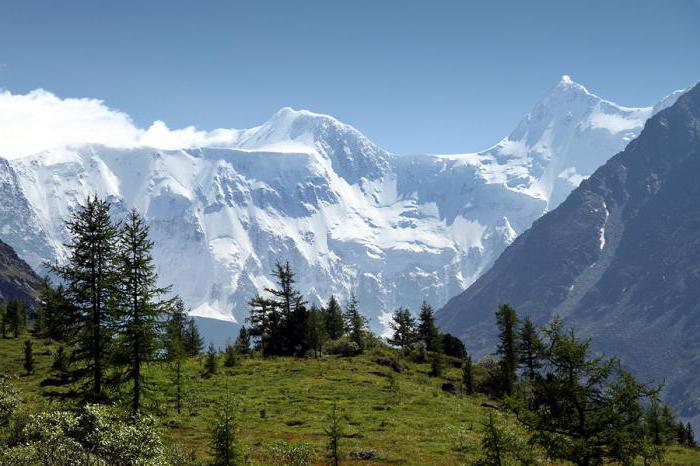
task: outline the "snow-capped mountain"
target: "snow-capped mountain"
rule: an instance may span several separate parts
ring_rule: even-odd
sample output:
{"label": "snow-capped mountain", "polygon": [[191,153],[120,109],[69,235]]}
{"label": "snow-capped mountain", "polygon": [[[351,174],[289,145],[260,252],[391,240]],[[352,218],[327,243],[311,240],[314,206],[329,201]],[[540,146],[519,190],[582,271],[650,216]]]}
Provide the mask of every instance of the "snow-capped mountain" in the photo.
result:
{"label": "snow-capped mountain", "polygon": [[[128,149],[91,145],[56,149],[0,163],[0,236],[37,270],[44,260],[63,259],[66,233],[62,220],[91,192],[112,199],[119,213],[135,206],[148,217],[157,246],[155,255],[163,281],[184,297],[196,315],[241,321],[246,316],[248,299],[270,283],[270,272],[275,261],[289,261],[297,273],[298,285],[312,299],[326,299],[332,292],[344,299],[353,290],[376,329],[385,315],[400,305],[415,308],[424,299],[438,307],[475,281],[515,237],[546,211],[557,206],[578,183],[635,137],[654,108],[624,108],[592,94],[564,76],[521,122],[511,135],[485,152],[449,155],[397,156],[377,147],[357,130],[329,116],[284,108],[262,125],[248,130],[219,130],[213,147],[161,150],[145,147]],[[660,108],[674,102],[676,94],[659,103]]]}

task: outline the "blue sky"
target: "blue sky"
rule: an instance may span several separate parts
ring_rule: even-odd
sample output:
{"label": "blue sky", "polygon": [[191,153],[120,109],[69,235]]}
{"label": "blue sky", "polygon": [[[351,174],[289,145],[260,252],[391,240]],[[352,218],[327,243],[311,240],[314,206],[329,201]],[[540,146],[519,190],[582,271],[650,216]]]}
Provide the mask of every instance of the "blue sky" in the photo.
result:
{"label": "blue sky", "polygon": [[299,0],[213,1],[64,1],[4,0],[0,3],[0,86],[16,94],[43,87],[61,97],[89,97],[103,99],[107,105],[127,113],[142,127],[160,118],[172,128],[193,125],[203,129],[248,127],[261,123],[283,105],[331,114],[353,125],[388,150],[400,153],[469,151],[483,149],[505,136],[560,75],[567,74],[605,98],[630,106],[650,105],[667,93],[700,80],[700,0],[516,1]]}

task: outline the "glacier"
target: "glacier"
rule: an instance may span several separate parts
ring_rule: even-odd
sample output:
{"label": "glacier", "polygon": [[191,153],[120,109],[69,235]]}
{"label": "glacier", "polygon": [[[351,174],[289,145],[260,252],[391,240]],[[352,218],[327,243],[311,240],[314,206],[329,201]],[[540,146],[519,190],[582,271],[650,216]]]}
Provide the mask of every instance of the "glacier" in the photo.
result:
{"label": "glacier", "polygon": [[275,261],[289,261],[297,275],[297,284],[312,302],[320,303],[334,293],[343,301],[353,291],[374,330],[382,330],[392,310],[402,305],[415,310],[424,299],[437,307],[472,284],[511,242],[545,212],[557,206],[588,175],[638,135],[649,116],[673,103],[680,93],[670,94],[653,107],[627,108],[601,98],[565,76],[548,91],[508,137],[481,153],[397,155],[378,147],[356,129],[327,115],[284,107],[262,125],[246,130],[219,130],[199,147],[158,148],[147,142],[128,148],[94,144],[67,145],[11,159],[0,159],[0,237],[34,268],[42,273],[45,261],[63,261],[66,256],[64,219],[91,193],[112,200],[117,218],[134,206],[147,217],[156,246],[154,254],[162,282],[170,285],[191,306],[193,315],[242,323],[247,315],[247,300],[271,284],[270,273]]}

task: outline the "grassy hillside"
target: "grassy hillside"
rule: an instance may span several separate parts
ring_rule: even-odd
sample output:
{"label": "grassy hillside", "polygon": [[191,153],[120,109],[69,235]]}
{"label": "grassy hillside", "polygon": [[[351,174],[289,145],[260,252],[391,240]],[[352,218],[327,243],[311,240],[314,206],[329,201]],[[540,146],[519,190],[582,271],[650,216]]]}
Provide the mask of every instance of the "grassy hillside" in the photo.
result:
{"label": "grassy hillside", "polygon": [[[219,373],[209,378],[202,378],[203,358],[189,358],[185,365],[184,401],[181,415],[177,415],[174,406],[173,370],[166,364],[154,363],[147,368],[152,382],[147,400],[148,408],[160,418],[163,434],[168,443],[195,450],[198,459],[207,460],[211,426],[227,390],[231,397],[240,400],[239,415],[242,438],[253,464],[273,464],[272,445],[275,441],[305,442],[315,450],[317,463],[322,464],[325,443],[324,428],[333,403],[337,403],[345,425],[342,449],[348,459],[344,464],[376,464],[445,465],[468,464],[480,455],[481,424],[493,409],[480,406],[486,399],[479,396],[457,396],[441,391],[441,385],[447,381],[458,385],[460,370],[455,368],[448,369],[444,378],[429,377],[429,365],[401,361],[407,369],[396,377],[393,389],[388,368],[375,362],[387,349],[352,358],[325,357],[318,360],[286,358],[261,359],[256,357],[243,359],[233,368],[219,367]],[[53,349],[42,340],[34,340],[36,372],[25,376],[22,367],[22,340],[0,340],[0,372],[18,375],[17,383],[28,405],[48,407],[71,402],[55,396],[67,389],[42,383],[49,376],[51,359],[48,351]],[[700,465],[700,453],[673,446],[667,456],[667,465]],[[369,449],[377,451],[373,460],[351,460],[350,453]],[[512,420],[503,418],[503,422],[512,424]]]}

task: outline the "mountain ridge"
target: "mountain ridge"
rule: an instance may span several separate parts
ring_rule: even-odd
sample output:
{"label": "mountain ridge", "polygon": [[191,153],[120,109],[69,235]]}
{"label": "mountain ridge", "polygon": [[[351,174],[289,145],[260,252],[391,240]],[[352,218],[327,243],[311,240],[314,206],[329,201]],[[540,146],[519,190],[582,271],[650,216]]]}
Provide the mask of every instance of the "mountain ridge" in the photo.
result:
{"label": "mountain ridge", "polygon": [[[587,168],[603,161],[625,146],[639,124],[639,110],[612,105],[576,84],[559,81],[557,94],[574,96],[557,101],[555,108],[544,108],[553,99],[551,90],[520,124],[540,131],[530,139],[516,130],[499,144],[481,153],[401,156],[380,148],[354,128],[326,115],[284,107],[263,124],[247,130],[225,130],[211,147],[170,150],[147,148],[122,149],[96,145],[74,148],[60,148],[10,161],[0,166],[0,182],[9,195],[0,204],[0,235],[37,269],[44,260],[62,259],[65,231],[62,222],[87,194],[97,194],[114,201],[116,216],[134,206],[146,214],[160,248],[155,253],[161,275],[193,308],[193,314],[241,322],[246,315],[248,298],[270,284],[269,272],[276,260],[289,260],[298,274],[300,288],[312,297],[357,294],[376,330],[398,306],[414,307],[424,299],[437,307],[472,283],[514,238],[590,173]],[[626,122],[626,129],[591,126],[591,116],[612,114]],[[181,260],[188,264],[188,270],[176,273]]]}

